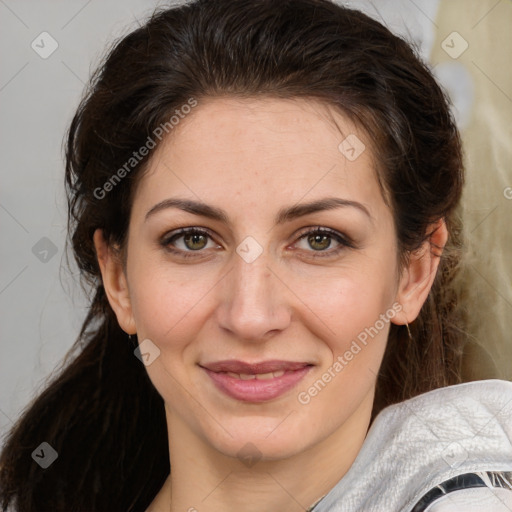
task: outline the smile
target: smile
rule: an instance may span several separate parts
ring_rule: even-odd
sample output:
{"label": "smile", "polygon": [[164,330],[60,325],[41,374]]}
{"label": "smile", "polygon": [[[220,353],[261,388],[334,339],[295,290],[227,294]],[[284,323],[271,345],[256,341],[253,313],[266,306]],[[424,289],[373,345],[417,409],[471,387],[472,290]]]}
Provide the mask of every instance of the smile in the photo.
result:
{"label": "smile", "polygon": [[255,379],[262,380],[266,380],[283,376],[285,372],[281,370],[282,371],[270,372],[262,374],[239,374],[231,372],[227,372],[228,376],[242,380],[251,380]]}
{"label": "smile", "polygon": [[224,361],[208,364],[200,365],[219,391],[233,399],[246,402],[265,402],[281,396],[294,387],[303,379],[313,366],[308,363],[303,363],[280,361],[268,361],[252,364],[239,361]]}

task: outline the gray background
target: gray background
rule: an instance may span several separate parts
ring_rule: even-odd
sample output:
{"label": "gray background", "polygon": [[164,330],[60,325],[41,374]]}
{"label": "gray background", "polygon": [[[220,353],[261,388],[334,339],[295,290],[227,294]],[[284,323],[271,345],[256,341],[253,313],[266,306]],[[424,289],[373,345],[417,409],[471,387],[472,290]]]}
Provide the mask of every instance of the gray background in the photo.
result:
{"label": "gray background", "polygon": [[[108,1],[26,1],[0,0],[0,125],[2,150],[0,154],[0,223],[2,235],[0,277],[0,432],[5,433],[27,403],[44,385],[45,380],[56,367],[75,340],[85,314],[86,304],[74,269],[67,270],[65,257],[66,211],[63,182],[64,173],[62,143],[64,135],[91,71],[99,61],[107,44],[132,29],[159,4],[148,0]],[[438,35],[435,21],[440,2],[436,0],[409,0],[346,2],[385,22],[393,30],[414,39],[421,47],[424,56],[428,58]],[[457,117],[462,129],[468,121],[474,100],[474,92],[467,71],[454,60],[436,71],[455,101]],[[58,49],[45,60],[31,46],[32,41],[41,41],[39,35],[46,30],[58,43]],[[503,0],[491,0],[481,12],[484,16],[478,23],[491,23]],[[512,185],[510,170],[504,181]],[[500,50],[510,54],[510,46]],[[501,90],[508,97],[511,90]]]}

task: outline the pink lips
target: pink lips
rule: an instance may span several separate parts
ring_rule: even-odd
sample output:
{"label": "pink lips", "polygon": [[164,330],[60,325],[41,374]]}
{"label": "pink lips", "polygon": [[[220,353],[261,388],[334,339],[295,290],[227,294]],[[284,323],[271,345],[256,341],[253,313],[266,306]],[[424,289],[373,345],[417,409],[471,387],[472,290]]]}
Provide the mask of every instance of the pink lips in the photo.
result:
{"label": "pink lips", "polygon": [[253,364],[235,360],[228,360],[200,365],[221,391],[235,399],[248,402],[263,402],[276,398],[294,387],[311,369],[312,365],[307,363],[273,360]]}

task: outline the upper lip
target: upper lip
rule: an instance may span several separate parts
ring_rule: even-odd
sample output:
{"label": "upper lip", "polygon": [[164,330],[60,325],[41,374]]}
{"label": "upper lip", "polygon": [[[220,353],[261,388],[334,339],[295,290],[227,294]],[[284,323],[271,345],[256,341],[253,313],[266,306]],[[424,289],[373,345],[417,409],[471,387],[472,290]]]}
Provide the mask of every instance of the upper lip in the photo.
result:
{"label": "upper lip", "polygon": [[279,360],[271,360],[254,363],[248,363],[243,361],[233,360],[225,360],[210,363],[200,364],[200,366],[216,373],[225,372],[229,372],[241,374],[261,374],[280,371],[291,371],[298,370],[310,365],[310,363],[304,362],[295,362]]}

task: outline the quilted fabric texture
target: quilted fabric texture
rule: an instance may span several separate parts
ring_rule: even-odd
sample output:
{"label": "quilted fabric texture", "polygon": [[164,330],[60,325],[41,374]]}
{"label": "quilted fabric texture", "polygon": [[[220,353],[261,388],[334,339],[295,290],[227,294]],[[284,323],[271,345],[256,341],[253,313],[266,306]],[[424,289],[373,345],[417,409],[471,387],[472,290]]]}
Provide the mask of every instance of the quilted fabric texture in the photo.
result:
{"label": "quilted fabric texture", "polygon": [[[429,490],[458,475],[475,472],[512,470],[512,382],[499,380],[488,380],[467,383],[438,389],[384,409],[374,421],[361,450],[349,471],[329,493],[313,508],[314,512],[378,512],[411,511],[414,506]],[[512,491],[503,491],[512,495]]]}

